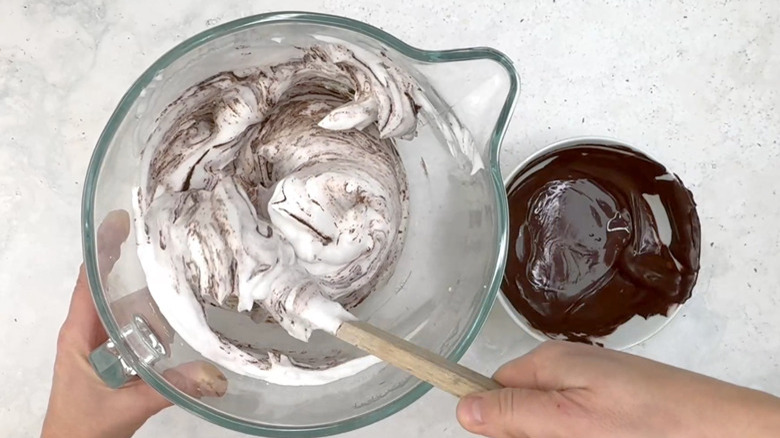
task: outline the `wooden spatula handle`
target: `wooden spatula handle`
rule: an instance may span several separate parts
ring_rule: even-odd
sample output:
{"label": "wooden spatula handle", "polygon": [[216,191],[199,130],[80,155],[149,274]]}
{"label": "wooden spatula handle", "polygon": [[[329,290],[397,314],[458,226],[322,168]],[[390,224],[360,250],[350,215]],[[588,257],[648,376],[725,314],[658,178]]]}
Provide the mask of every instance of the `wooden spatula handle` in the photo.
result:
{"label": "wooden spatula handle", "polygon": [[467,368],[450,361],[438,355],[362,321],[349,321],[343,323],[336,333],[338,338],[363,350],[407,372],[412,375],[460,398],[469,394],[503,388],[500,384],[494,380]]}

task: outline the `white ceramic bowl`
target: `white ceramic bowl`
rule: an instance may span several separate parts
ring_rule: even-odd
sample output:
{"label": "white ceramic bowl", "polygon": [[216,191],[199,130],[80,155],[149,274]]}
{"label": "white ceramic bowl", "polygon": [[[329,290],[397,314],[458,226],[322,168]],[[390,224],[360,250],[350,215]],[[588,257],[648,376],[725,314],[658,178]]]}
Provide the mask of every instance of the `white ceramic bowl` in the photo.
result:
{"label": "white ceramic bowl", "polygon": [[[656,315],[646,319],[637,315],[617,328],[612,334],[601,338],[590,338],[593,342],[615,350],[624,350],[643,342],[651,337],[665,327],[680,310],[683,305],[676,305],[668,311],[668,316]],[[545,147],[533,154],[525,160],[503,179],[505,186],[520,173],[526,170],[528,165],[541,156],[557,150],[571,148],[579,145],[590,144],[613,146],[620,146],[628,148],[654,159],[644,152],[632,146],[612,138],[595,136],[582,136],[562,140]],[[565,337],[554,337],[534,328],[520,312],[516,310],[504,294],[503,289],[499,295],[499,300],[512,319],[526,332],[535,339],[542,341],[553,339],[565,340]]]}

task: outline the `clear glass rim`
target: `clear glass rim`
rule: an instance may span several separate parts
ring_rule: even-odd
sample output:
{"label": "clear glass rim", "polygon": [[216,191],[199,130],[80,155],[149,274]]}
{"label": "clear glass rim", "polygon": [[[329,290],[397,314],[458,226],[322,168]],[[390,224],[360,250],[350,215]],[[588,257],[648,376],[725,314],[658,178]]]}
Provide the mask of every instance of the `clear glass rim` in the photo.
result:
{"label": "clear glass rim", "polygon": [[421,62],[434,63],[475,60],[491,60],[504,67],[510,82],[510,88],[490,138],[489,153],[489,166],[498,213],[497,226],[498,258],[483,307],[466,335],[447,358],[454,361],[460,360],[474,340],[488,316],[500,287],[506,260],[508,232],[508,210],[505,190],[499,167],[499,152],[520,88],[520,80],[512,61],[504,54],[492,48],[472,48],[437,51],[427,51],[410,46],[397,38],[369,24],[339,16],[305,12],[278,12],[251,16],[226,23],[204,31],[180,43],[157,60],[137,79],[118,104],[101,134],[89,163],[84,186],[81,215],[83,252],[90,288],[100,319],[122,356],[144,381],[173,403],[202,418],[224,427],[244,433],[273,437],[318,437],[351,431],[381,420],[405,408],[425,394],[432,386],[421,382],[401,397],[371,412],[335,423],[301,427],[264,426],[225,413],[192,399],[171,386],[154,370],[139,362],[122,339],[120,329],[113,317],[101,285],[97,263],[97,249],[95,243],[97,225],[94,216],[95,191],[99,173],[109,145],[133,103],[158,73],[186,53],[212,40],[255,26],[274,23],[306,23],[324,25],[360,33],[372,38],[408,57]]}

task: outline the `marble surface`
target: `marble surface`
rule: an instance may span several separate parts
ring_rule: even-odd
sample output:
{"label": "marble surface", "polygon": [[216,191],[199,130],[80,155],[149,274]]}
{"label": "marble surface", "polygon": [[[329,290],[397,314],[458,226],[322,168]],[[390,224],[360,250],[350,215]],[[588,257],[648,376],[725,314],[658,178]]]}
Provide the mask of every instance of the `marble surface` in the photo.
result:
{"label": "marble surface", "polygon": [[[337,13],[372,23],[419,47],[438,48],[485,45],[500,49],[516,61],[523,83],[522,95],[504,147],[501,169],[508,171],[530,153],[560,138],[585,134],[609,135],[635,144],[668,165],[690,186],[699,204],[703,230],[702,275],[692,299],[666,329],[631,352],[780,395],[780,273],[780,227],[780,186],[776,178],[780,163],[780,3],[773,0],[716,1],[582,1],[568,0],[471,2],[447,0],[433,2],[401,1],[204,1],[4,0],[0,22],[0,183],[0,330],[4,340],[0,364],[0,436],[37,436],[46,406],[58,328],[63,320],[81,256],[79,225],[81,186],[91,151],[110,113],[132,81],[161,54],[190,35],[227,20],[279,8]],[[348,436],[466,436],[454,418],[455,399],[433,390],[420,401],[394,416]],[[462,362],[486,372],[534,347],[535,341],[514,329],[506,313],[497,305],[484,329]],[[136,436],[239,437],[173,407],[150,420]]]}

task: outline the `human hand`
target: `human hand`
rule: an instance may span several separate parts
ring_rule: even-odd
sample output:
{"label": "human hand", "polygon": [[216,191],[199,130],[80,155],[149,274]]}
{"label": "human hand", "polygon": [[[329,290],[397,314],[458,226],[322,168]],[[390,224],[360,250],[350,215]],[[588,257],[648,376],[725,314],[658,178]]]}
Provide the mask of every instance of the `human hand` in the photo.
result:
{"label": "human hand", "polygon": [[462,399],[457,408],[458,420],[467,431],[495,438],[550,437],[608,438],[657,437],[780,437],[780,399],[765,393],[743,388],[636,356],[587,345],[562,342],[547,342],[528,354],[506,364],[493,377],[508,388],[469,396]]}
{"label": "human hand", "polygon": [[[120,437],[130,437],[151,416],[170,405],[168,401],[141,380],[135,380],[118,389],[112,389],[105,385],[92,368],[88,360],[89,353],[108,339],[97,314],[90,293],[83,264],[75,286],[68,314],[59,334],[51,394],[42,432],[42,438],[73,437],[85,438]],[[166,371],[163,375],[173,384],[186,393],[195,397],[224,395],[227,387],[225,376],[214,366],[204,362],[192,362]],[[100,259],[101,276],[105,276],[119,257],[119,247],[129,234],[129,215],[123,211],[110,212],[98,231],[98,255]]]}

